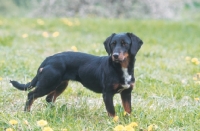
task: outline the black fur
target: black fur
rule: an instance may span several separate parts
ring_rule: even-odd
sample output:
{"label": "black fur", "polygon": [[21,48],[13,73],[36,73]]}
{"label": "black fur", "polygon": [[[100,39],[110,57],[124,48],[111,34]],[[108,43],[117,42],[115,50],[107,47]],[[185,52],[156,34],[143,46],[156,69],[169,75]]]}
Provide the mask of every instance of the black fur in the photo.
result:
{"label": "black fur", "polygon": [[111,116],[115,116],[115,112],[113,102],[113,98],[114,94],[119,93],[121,94],[122,101],[124,108],[127,113],[131,113],[131,92],[135,81],[134,74],[134,70],[135,56],[137,52],[142,44],[142,41],[136,36],[131,33],[123,33],[119,34],[113,34],[109,37],[108,37],[104,43],[105,48],[107,52],[110,56],[105,56],[101,57],[83,53],[77,52],[64,52],[56,54],[52,56],[47,57],[42,63],[38,69],[36,75],[31,82],[25,84],[21,84],[16,81],[10,81],[13,85],[15,87],[21,90],[27,90],[35,87],[35,90],[28,93],[28,97],[25,108],[25,111],[29,111],[34,100],[47,94],[46,98],[47,102],[55,102],[56,98],[66,89],[69,80],[77,81],[83,84],[87,88],[97,93],[102,93],[105,105],[109,115]]}

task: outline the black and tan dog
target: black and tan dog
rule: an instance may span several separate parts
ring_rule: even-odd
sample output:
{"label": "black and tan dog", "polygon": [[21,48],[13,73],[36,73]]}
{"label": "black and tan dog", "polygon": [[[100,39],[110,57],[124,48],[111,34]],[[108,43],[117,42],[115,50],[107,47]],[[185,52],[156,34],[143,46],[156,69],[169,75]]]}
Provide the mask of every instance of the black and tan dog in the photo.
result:
{"label": "black and tan dog", "polygon": [[25,84],[21,84],[16,81],[10,81],[14,87],[20,90],[28,90],[35,87],[35,89],[28,93],[28,98],[25,107],[25,111],[30,111],[31,106],[35,99],[47,95],[46,100],[48,102],[55,102],[56,98],[66,89],[69,80],[77,81],[83,84],[87,88],[97,93],[102,93],[104,102],[109,115],[115,117],[115,112],[113,102],[113,97],[115,93],[120,93],[124,109],[127,113],[131,113],[131,92],[133,88],[135,80],[134,75],[134,69],[135,57],[138,51],[143,43],[141,39],[131,33],[121,33],[119,34],[113,34],[106,39],[104,43],[105,48],[109,56],[105,56],[101,57],[83,53],[77,52],[64,52],[53,55],[46,58],[39,67],[36,75],[31,82]]}

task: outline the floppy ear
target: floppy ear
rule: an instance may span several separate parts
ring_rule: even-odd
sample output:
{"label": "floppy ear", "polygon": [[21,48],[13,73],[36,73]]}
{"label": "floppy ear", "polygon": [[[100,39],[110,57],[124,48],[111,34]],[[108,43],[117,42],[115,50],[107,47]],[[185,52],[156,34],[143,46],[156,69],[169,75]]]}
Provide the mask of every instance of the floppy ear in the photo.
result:
{"label": "floppy ear", "polygon": [[112,35],[107,38],[104,42],[104,46],[106,50],[106,51],[108,54],[109,56],[111,53],[110,43],[112,39],[112,38],[115,34],[114,32]]}
{"label": "floppy ear", "polygon": [[143,41],[138,37],[132,33],[128,33],[126,34],[130,37],[131,41],[131,47],[130,51],[132,55],[136,55],[138,51],[143,43]]}

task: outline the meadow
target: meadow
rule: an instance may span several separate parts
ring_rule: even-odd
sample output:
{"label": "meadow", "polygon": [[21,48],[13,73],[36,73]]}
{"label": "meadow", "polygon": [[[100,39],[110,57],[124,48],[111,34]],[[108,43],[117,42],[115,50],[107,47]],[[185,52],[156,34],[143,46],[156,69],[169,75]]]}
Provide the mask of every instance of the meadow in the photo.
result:
{"label": "meadow", "polygon": [[[152,130],[165,131],[200,131],[200,38],[200,25],[198,21],[187,20],[183,21],[157,20],[137,20],[129,19],[125,20],[115,19],[87,18],[53,18],[49,19],[25,18],[8,18],[0,17],[0,130],[15,131],[38,131],[42,130],[51,131],[112,131],[117,126],[121,125],[125,126],[132,122],[138,123],[134,130],[137,131],[151,131],[150,127],[153,126]],[[101,94],[96,94],[86,89],[80,84],[76,82],[71,82],[65,92],[59,97],[54,105],[48,105],[45,100],[45,97],[36,100],[32,107],[32,112],[26,113],[23,111],[28,92],[19,91],[10,85],[9,80],[17,80],[24,83],[28,82],[33,78],[40,63],[48,56],[59,52],[73,50],[101,56],[107,55],[103,45],[104,40],[110,35],[119,32],[132,32],[141,38],[144,43],[136,58],[135,70],[136,84],[132,94],[132,115],[124,115],[124,111],[121,105],[120,97],[117,93],[114,98],[115,108],[120,120],[116,121],[107,115]],[[42,126],[39,120],[44,120]]]}

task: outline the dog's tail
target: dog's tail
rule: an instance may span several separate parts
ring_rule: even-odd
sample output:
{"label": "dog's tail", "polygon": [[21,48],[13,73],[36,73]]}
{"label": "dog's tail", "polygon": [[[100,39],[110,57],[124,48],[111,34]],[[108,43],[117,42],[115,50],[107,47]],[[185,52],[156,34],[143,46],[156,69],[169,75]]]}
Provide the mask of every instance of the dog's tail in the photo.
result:
{"label": "dog's tail", "polygon": [[20,90],[26,91],[31,89],[35,87],[38,80],[37,77],[37,75],[36,75],[31,82],[30,82],[26,84],[20,84],[20,83],[16,81],[11,81],[10,79],[10,83],[15,87]]}

